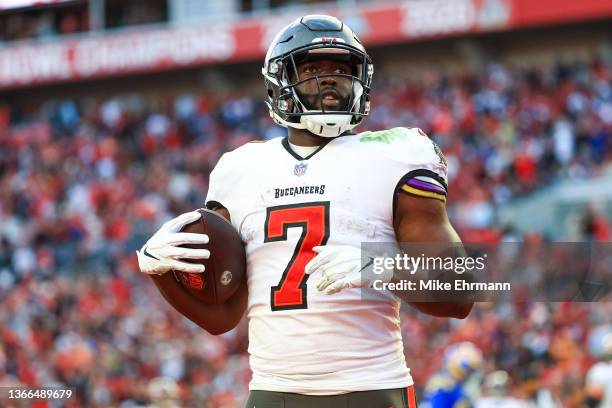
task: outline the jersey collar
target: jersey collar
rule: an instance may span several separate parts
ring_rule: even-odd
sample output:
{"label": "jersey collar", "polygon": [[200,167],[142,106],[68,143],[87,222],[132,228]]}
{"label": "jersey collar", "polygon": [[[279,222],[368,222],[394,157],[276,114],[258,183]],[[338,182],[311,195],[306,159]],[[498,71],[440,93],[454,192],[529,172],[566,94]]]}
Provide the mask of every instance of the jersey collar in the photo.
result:
{"label": "jersey collar", "polygon": [[296,159],[300,161],[304,161],[309,159],[324,148],[331,140],[334,140],[331,138],[326,140],[313,152],[307,156],[303,158],[296,153],[290,146],[288,140],[288,136],[287,136],[282,139],[282,145],[286,151],[290,154]]}
{"label": "jersey collar", "polygon": [[296,159],[300,161],[305,161],[311,158],[316,154],[321,151],[324,147],[332,141],[340,138],[346,136],[354,135],[356,133],[348,132],[336,137],[327,139],[313,152],[307,156],[303,158],[294,151],[291,148],[288,141],[288,136],[286,136],[282,139],[281,143],[284,149],[292,156]]}

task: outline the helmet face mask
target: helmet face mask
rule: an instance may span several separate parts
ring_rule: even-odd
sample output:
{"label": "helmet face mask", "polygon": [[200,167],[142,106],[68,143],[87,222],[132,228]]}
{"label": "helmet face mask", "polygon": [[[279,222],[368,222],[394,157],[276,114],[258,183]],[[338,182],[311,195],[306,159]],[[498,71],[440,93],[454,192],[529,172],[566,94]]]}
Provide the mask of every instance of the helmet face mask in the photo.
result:
{"label": "helmet face mask", "polygon": [[[369,112],[369,93],[373,70],[372,63],[364,48],[352,31],[338,20],[328,16],[306,16],[289,25],[279,33],[269,48],[262,72],[265,78],[268,95],[266,102],[273,120],[281,126],[307,130],[314,134],[325,137],[336,137],[356,127]],[[349,68],[349,72],[336,73],[331,71],[305,77],[298,72],[299,67],[310,62],[316,64],[317,60],[340,64]],[[334,103],[328,99],[338,99]]]}
{"label": "helmet face mask", "polygon": [[[293,99],[297,101],[302,110],[303,114],[308,114],[315,111],[323,113],[341,113],[354,110],[351,102],[354,102],[355,84],[353,79],[350,75],[340,74],[325,74],[303,79],[291,86],[295,94]],[[337,102],[333,101],[335,106],[325,108],[329,101],[325,98],[327,94],[333,94]],[[327,80],[333,81],[340,84],[335,86],[325,85]]]}

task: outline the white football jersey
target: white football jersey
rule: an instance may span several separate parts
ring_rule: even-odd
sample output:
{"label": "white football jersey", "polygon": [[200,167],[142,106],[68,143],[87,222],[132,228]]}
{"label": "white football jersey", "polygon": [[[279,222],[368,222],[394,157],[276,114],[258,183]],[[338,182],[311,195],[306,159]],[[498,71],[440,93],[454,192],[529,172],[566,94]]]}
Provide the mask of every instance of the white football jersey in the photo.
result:
{"label": "white football jersey", "polygon": [[291,151],[286,138],[250,143],[223,155],[211,174],[207,206],[220,204],[229,210],[232,222],[246,244],[247,264],[249,341],[250,364],[253,374],[249,389],[317,395],[327,395],[358,391],[406,387],[413,384],[404,356],[399,317],[399,300],[382,293],[362,299],[360,289],[346,289],[334,295],[325,295],[314,288],[319,275],[305,276],[304,267],[316,254],[311,250],[314,246],[327,244],[360,246],[361,242],[395,242],[393,211],[395,192],[404,185],[404,175],[411,174],[419,179],[407,191],[426,196],[441,195],[434,190],[418,189],[429,182],[446,187],[446,163],[440,151],[420,129],[395,128],[387,131],[361,133],[332,139],[304,160]]}

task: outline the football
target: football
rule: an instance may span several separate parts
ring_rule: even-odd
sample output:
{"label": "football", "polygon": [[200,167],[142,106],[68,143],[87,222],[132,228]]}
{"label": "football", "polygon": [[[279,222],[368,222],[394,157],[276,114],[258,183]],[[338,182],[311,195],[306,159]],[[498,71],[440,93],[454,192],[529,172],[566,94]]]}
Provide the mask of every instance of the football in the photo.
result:
{"label": "football", "polygon": [[183,259],[183,261],[203,264],[205,268],[204,273],[188,273],[177,271],[173,271],[176,280],[192,295],[207,304],[222,304],[235,293],[246,272],[246,257],[244,248],[241,238],[231,223],[218,213],[205,209],[200,209],[201,218],[183,228],[182,232],[205,234],[209,235],[209,243],[204,245],[185,245],[185,247],[209,249],[211,254],[209,259],[191,260]]}

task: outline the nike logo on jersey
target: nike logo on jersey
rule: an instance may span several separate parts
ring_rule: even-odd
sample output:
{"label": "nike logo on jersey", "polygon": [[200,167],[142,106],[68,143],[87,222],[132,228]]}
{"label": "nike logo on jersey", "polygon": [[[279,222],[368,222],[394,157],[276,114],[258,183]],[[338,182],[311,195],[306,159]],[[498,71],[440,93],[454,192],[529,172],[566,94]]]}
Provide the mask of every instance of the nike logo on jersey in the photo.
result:
{"label": "nike logo on jersey", "polygon": [[325,185],[314,185],[309,186],[299,186],[283,188],[274,188],[275,198],[293,196],[312,194],[316,194],[323,195],[325,192]]}

